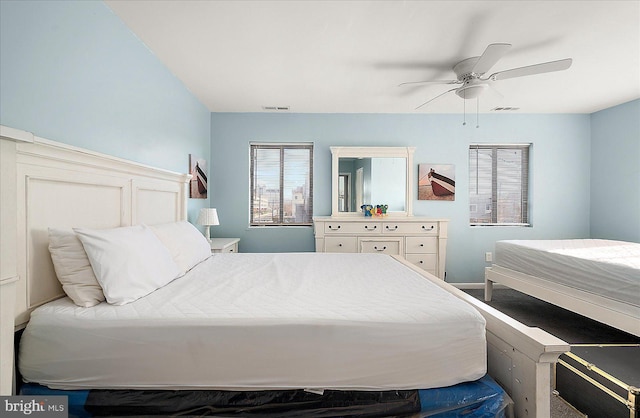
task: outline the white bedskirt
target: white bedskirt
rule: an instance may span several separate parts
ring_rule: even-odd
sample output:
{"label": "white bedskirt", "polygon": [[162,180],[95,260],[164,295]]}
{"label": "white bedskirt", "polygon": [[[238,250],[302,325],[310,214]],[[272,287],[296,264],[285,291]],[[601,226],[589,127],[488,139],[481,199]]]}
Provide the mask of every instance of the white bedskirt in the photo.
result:
{"label": "white bedskirt", "polygon": [[290,253],[286,254],[214,254],[184,276],[143,298],[121,307],[103,303],[91,308],[76,307],[67,297],[36,308],[22,337],[18,364],[24,380],[62,389],[89,388],[225,389],[232,390],[283,389],[295,388],[359,390],[411,389],[440,387],[480,378],[486,373],[485,320],[473,307],[443,290],[390,256],[375,254]]}

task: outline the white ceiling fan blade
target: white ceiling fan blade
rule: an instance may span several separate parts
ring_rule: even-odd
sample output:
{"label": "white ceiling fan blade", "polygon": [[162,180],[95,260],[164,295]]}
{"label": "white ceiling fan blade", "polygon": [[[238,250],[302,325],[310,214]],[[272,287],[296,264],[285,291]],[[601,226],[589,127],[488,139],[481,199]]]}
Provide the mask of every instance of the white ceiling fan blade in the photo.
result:
{"label": "white ceiling fan blade", "polygon": [[457,88],[455,88],[444,92],[437,96],[431,99],[415,108],[415,110],[416,110],[424,106],[442,96],[450,92],[457,90]]}
{"label": "white ceiling fan blade", "polygon": [[428,83],[445,84],[460,84],[461,82],[457,80],[428,80],[424,81],[404,82],[398,85],[399,86],[409,85],[416,84],[424,84]]}
{"label": "white ceiling fan blade", "polygon": [[487,47],[474,66],[471,72],[478,74],[483,74],[490,70],[497,62],[501,58],[506,54],[511,47],[511,44],[505,43],[495,43],[487,46]]}
{"label": "white ceiling fan blade", "polygon": [[572,62],[571,57],[566,59],[560,60],[512,69],[495,73],[488,78],[493,81],[538,74],[542,73],[566,70],[571,66]]}

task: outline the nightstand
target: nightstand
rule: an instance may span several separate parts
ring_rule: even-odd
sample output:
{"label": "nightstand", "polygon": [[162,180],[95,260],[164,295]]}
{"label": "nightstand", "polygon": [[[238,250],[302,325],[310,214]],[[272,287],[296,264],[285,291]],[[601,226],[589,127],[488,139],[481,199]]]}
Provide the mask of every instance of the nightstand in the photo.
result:
{"label": "nightstand", "polygon": [[212,253],[238,253],[238,244],[240,240],[239,238],[211,238],[210,245]]}

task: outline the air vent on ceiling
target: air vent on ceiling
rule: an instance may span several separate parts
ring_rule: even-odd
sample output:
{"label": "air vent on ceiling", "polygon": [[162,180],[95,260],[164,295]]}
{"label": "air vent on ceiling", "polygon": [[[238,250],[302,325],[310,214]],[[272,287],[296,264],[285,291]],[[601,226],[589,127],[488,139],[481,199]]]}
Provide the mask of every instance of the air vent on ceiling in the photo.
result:
{"label": "air vent on ceiling", "polygon": [[262,106],[263,110],[266,111],[289,111],[291,107],[287,106]]}
{"label": "air vent on ceiling", "polygon": [[492,111],[496,111],[500,112],[505,111],[516,111],[520,109],[519,107],[496,107],[490,110]]}

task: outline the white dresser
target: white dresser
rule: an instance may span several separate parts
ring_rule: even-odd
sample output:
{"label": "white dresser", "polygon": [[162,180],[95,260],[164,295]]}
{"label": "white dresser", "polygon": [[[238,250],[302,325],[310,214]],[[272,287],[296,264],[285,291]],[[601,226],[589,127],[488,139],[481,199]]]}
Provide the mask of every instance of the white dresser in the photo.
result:
{"label": "white dresser", "polygon": [[445,272],[446,249],[448,220],[409,216],[405,217],[357,217],[353,216],[337,217],[314,217],[315,252],[378,253],[400,255],[417,266],[443,279]]}

